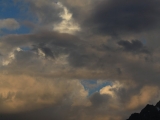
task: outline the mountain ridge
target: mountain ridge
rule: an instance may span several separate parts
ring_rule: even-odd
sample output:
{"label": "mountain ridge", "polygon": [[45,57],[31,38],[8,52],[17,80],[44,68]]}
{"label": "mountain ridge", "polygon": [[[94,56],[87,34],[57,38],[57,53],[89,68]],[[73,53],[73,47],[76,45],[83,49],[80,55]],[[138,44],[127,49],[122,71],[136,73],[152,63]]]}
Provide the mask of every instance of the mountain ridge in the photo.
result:
{"label": "mountain ridge", "polygon": [[155,106],[153,105],[148,104],[142,109],[140,113],[135,113],[131,114],[131,116],[126,120],[160,120],[160,100]]}

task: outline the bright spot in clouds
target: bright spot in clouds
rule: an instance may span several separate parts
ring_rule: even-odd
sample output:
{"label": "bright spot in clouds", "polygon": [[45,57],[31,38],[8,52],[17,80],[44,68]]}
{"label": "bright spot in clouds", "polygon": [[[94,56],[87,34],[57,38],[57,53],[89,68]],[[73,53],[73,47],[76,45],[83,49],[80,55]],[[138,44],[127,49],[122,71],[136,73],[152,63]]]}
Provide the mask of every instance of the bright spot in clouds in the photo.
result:
{"label": "bright spot in clouds", "polygon": [[62,4],[59,2],[56,4],[61,8],[63,9],[63,12],[58,15],[62,18],[62,21],[60,23],[56,24],[54,24],[53,30],[57,31],[61,33],[65,33],[74,34],[79,31],[81,30],[78,24],[79,23],[76,23],[72,17],[72,13],[70,13],[68,9]]}
{"label": "bright spot in clouds", "polygon": [[115,82],[113,82],[112,85],[106,86],[104,87],[100,90],[100,94],[104,95],[103,94],[111,95],[112,97],[116,97],[115,90],[117,90],[123,87],[123,85],[117,81]]}
{"label": "bright spot in clouds", "polygon": [[15,58],[15,52],[17,51],[18,52],[22,51],[22,49],[18,47],[19,48],[17,48],[11,52],[10,52],[8,56],[2,60],[2,65],[5,66],[6,66],[12,62]]}

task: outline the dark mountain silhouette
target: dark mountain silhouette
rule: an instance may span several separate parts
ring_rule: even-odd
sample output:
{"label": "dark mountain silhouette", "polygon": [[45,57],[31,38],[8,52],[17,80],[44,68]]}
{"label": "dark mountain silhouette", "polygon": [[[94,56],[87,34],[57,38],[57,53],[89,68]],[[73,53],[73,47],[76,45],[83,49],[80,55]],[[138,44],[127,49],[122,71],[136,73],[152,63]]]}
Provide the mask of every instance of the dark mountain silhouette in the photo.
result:
{"label": "dark mountain silhouette", "polygon": [[145,108],[142,109],[140,113],[134,113],[129,117],[130,118],[126,120],[160,120],[160,101],[154,106],[155,105],[151,105],[147,104]]}

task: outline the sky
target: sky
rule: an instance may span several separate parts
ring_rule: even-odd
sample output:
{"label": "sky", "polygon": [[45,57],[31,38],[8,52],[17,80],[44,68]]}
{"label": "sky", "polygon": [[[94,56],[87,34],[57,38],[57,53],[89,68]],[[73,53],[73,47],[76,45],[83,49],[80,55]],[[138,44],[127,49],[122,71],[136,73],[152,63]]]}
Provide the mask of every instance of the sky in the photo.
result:
{"label": "sky", "polygon": [[2,120],[92,120],[123,120],[128,119],[131,113],[138,112],[147,104],[156,104],[160,99],[160,22],[160,0],[71,0],[1,0],[0,3],[0,116]]}

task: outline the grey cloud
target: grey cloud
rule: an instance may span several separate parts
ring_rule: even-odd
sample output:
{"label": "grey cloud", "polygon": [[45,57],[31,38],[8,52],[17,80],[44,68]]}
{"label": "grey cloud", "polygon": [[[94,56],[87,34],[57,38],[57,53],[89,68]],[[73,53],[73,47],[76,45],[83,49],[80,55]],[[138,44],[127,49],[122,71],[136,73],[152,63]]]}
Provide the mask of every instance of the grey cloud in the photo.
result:
{"label": "grey cloud", "polygon": [[[26,46],[30,46],[34,45],[36,50],[37,48],[41,49],[46,55],[47,56],[51,56],[49,57],[53,58],[62,54],[70,55],[66,59],[70,66],[69,68],[70,70],[74,69],[76,70],[72,73],[71,74],[71,70],[68,75],[73,77],[83,78],[84,76],[88,78],[89,78],[94,74],[93,78],[94,77],[98,78],[99,77],[105,79],[134,79],[134,81],[137,81],[141,79],[142,81],[146,79],[147,78],[152,78],[151,76],[149,77],[145,77],[152,74],[154,74],[152,76],[159,78],[159,74],[156,74],[158,69],[154,66],[158,63],[154,64],[149,60],[152,60],[154,55],[152,56],[149,54],[133,54],[118,50],[116,41],[113,41],[114,47],[112,47],[108,50],[109,49],[99,49],[98,45],[94,44],[94,48],[87,40],[87,42],[75,36],[67,34],[62,34],[54,32],[41,32],[39,33],[24,35],[12,35],[1,38],[2,47],[1,50],[3,55],[5,55],[5,50],[8,51],[12,51],[13,48]],[[119,42],[123,47],[125,51],[134,51],[142,53],[144,52],[145,48],[140,41],[135,41],[130,43],[126,41],[123,41]],[[41,62],[38,57],[36,59],[36,57],[32,52],[23,54],[23,52],[19,52],[17,57],[20,61],[18,62],[26,62],[30,66],[34,66],[32,63],[32,57],[30,57],[31,62],[21,59],[24,57],[29,55],[34,56],[34,61],[38,60],[40,64]],[[89,72],[88,77],[87,76],[87,74],[82,75],[78,72],[81,68],[85,68],[85,70]],[[38,67],[39,70],[38,61],[36,65],[35,63],[35,68]],[[111,46],[107,42],[106,45]],[[65,73],[63,77],[67,77]],[[148,75],[147,72],[151,72]],[[137,77],[136,74],[140,74]],[[19,63],[14,63],[15,65]],[[148,66],[144,68],[144,66]],[[147,62],[146,60],[147,57]],[[98,73],[99,70],[99,75]],[[143,75],[145,74],[146,76]]]}
{"label": "grey cloud", "polygon": [[13,48],[20,47],[30,46],[35,45],[37,46],[45,44],[44,45],[44,46],[46,45],[53,48],[53,46],[61,48],[66,48],[71,49],[77,46],[81,45],[81,41],[79,41],[79,38],[75,36],[67,34],[63,34],[55,32],[47,31],[39,32],[34,34],[22,35],[9,35],[1,38],[0,41],[3,45],[2,47],[5,46],[3,49],[3,50],[7,49],[5,50],[12,50]]}
{"label": "grey cloud", "polygon": [[[71,105],[73,101],[81,100],[80,96],[76,98],[72,101],[72,96],[79,95],[80,93],[76,93],[69,95],[78,88],[72,89],[56,83],[55,84],[64,91],[70,89],[68,94],[60,94],[63,95],[56,100],[57,104],[50,107],[45,106],[45,108],[23,113],[7,114],[1,114],[3,119],[19,119],[17,120],[26,119],[41,119],[72,120],[98,119],[105,118],[111,120],[122,119],[120,118],[114,118],[116,114],[124,118],[139,109],[139,107],[135,109],[131,110],[126,109],[126,104],[132,97],[140,94],[141,88],[147,85],[160,85],[159,81],[160,77],[159,72],[159,62],[160,58],[158,49],[153,46],[151,47],[155,50],[149,51],[151,46],[147,43],[144,45],[139,38],[144,35],[146,37],[150,36],[149,41],[153,42],[152,37],[158,37],[159,34],[153,35],[147,31],[157,32],[159,21],[159,1],[154,0],[150,1],[139,0],[124,1],[126,0],[114,1],[116,0],[99,1],[93,6],[86,7],[84,2],[81,7],[78,1],[66,0],[61,2],[73,13],[73,17],[80,23],[84,31],[81,33],[77,35],[62,34],[57,32],[45,31],[45,29],[31,34],[21,35],[9,35],[0,38],[0,50],[3,56],[7,56],[14,48],[21,47],[31,47],[31,50],[27,51],[15,51],[15,59],[7,66],[0,67],[1,72],[6,70],[9,74],[18,75],[23,74],[33,76],[40,81],[42,81],[37,78],[42,77],[46,79],[66,78],[63,80],[58,80],[65,84],[66,79],[100,79],[113,81],[117,80],[124,84],[127,80],[129,83],[124,85],[130,89],[123,88],[118,90],[113,90],[117,95],[117,104],[111,96],[107,95],[101,95],[100,93],[96,93],[87,98],[93,105],[85,107],[81,105],[75,107]],[[31,9],[36,13],[39,18],[41,25],[51,24],[54,22],[60,21],[58,14],[61,10],[57,8],[52,8],[51,1],[38,0],[36,1],[29,1]],[[34,100],[37,96],[33,94],[28,94],[21,92],[17,92],[16,98],[20,100],[28,100],[27,106],[31,106]],[[37,97],[43,100],[55,98],[49,91]],[[50,59],[40,58],[36,52],[39,49],[46,54],[46,58],[54,58]],[[7,98],[8,101],[16,94],[10,93]],[[83,32],[85,32],[85,28],[89,29],[90,33],[86,33],[83,37]],[[62,55],[67,55],[67,57],[58,59]],[[130,82],[135,83],[135,86],[131,87]],[[0,101],[4,101],[4,98],[0,97]],[[110,35],[104,38],[104,34]],[[142,35],[141,32],[147,32]],[[77,8],[73,6],[77,4]],[[158,44],[157,40],[154,44]],[[84,8],[85,13],[82,12]],[[98,37],[94,38],[97,34]],[[91,38],[90,34],[93,35]],[[127,37],[127,39],[122,37]]]}
{"label": "grey cloud", "polygon": [[90,100],[94,106],[99,106],[99,105],[103,106],[105,104],[109,103],[110,98],[111,99],[109,95],[102,95],[98,92],[96,93],[94,93],[91,97],[90,95]]}
{"label": "grey cloud", "polygon": [[125,50],[130,51],[138,50],[142,48],[143,46],[143,45],[140,41],[136,40],[132,40],[132,42],[126,41],[119,41],[118,44],[124,47]]}
{"label": "grey cloud", "polygon": [[124,50],[130,52],[136,52],[149,53],[149,49],[148,51],[146,47],[145,49],[145,47],[141,41],[137,40],[132,40],[131,42],[123,40],[122,40],[118,42],[118,45],[123,46]]}
{"label": "grey cloud", "polygon": [[14,19],[12,18],[8,18],[6,19],[0,19],[0,29],[6,29],[11,30],[15,30],[19,28],[20,28],[20,24]]}
{"label": "grey cloud", "polygon": [[105,1],[101,1],[94,7],[89,19],[86,20],[86,24],[84,25],[91,25],[88,27],[90,27],[95,31],[101,33],[115,35],[123,33],[136,33],[153,30],[159,26],[159,19],[160,21],[159,15],[160,11],[159,9],[160,1],[158,0],[151,0],[153,1],[147,0],[133,0],[129,1],[123,0],[118,1],[114,0],[109,0]]}
{"label": "grey cloud", "polygon": [[[35,119],[44,120],[44,119],[49,120],[54,120],[52,119],[61,120],[65,120],[63,119],[70,120],[76,120],[74,119],[80,120],[93,119],[97,120],[101,118],[104,118],[108,116],[112,117],[110,119],[116,114],[113,109],[109,107],[109,101],[107,104],[105,95],[96,95],[91,98],[93,102],[93,105],[88,107],[80,106],[72,106],[68,104],[64,104],[60,103],[56,105],[53,106],[51,105],[47,107],[39,109],[26,112],[12,113],[2,114],[2,113],[0,114],[2,119],[7,120],[7,119],[16,120],[23,120],[21,119],[27,120],[31,120]],[[104,101],[103,102],[103,103],[100,102]],[[115,120],[117,119],[112,119]],[[99,101],[99,103],[97,102]],[[97,100],[98,98],[98,101]]]}
{"label": "grey cloud", "polygon": [[[152,56],[148,55],[141,56],[141,54],[139,54],[140,58],[133,63],[127,60],[129,59],[129,58],[127,54],[122,51],[118,51],[116,50],[117,48],[112,49],[114,50],[110,50],[102,49],[100,50],[95,47],[90,46],[88,43],[74,36],[66,34],[61,34],[53,32],[42,32],[42,33],[14,36],[16,35],[11,35],[7,37],[2,38],[1,41],[3,45],[1,49],[4,51],[6,48],[6,51],[17,47],[30,46],[35,45],[37,50],[37,48],[38,48],[42,50],[48,56],[52,57],[56,55],[56,56],[60,54],[67,54],[69,55],[67,59],[69,63],[73,68],[75,67],[76,69],[83,68],[83,67],[89,70],[93,69],[96,73],[97,70],[103,71],[101,72],[107,77],[104,78],[111,77],[117,77],[119,78],[120,76],[118,68],[121,69],[121,76],[125,77],[133,73],[126,74],[124,73],[130,69],[132,72],[132,65],[135,66],[135,63],[138,68],[140,68],[139,64],[144,61],[145,63],[143,64],[149,64],[143,60],[147,57],[149,58]],[[24,62],[23,61],[22,58],[27,58],[24,56],[29,56],[26,54],[23,55],[23,51],[22,54],[18,54],[23,57],[19,57],[16,59],[22,60],[21,62]],[[135,59],[134,57],[135,55],[130,54],[130,57],[133,57],[133,60]],[[129,45],[135,47],[135,43],[134,46],[132,43]],[[127,47],[127,51],[129,49],[131,47]],[[7,52],[1,52],[4,54]],[[105,72],[109,73],[105,75]],[[125,48],[126,50],[126,46],[124,46]],[[142,49],[140,48],[138,47],[138,49]],[[30,56],[34,56],[34,54],[32,55]],[[149,66],[152,67],[152,65]]]}
{"label": "grey cloud", "polygon": [[42,53],[43,51],[46,56],[44,57],[50,57],[54,59],[55,57],[55,56],[51,49],[47,47],[43,46],[37,46],[33,45],[33,50],[37,52],[37,54],[39,49],[42,50]]}

